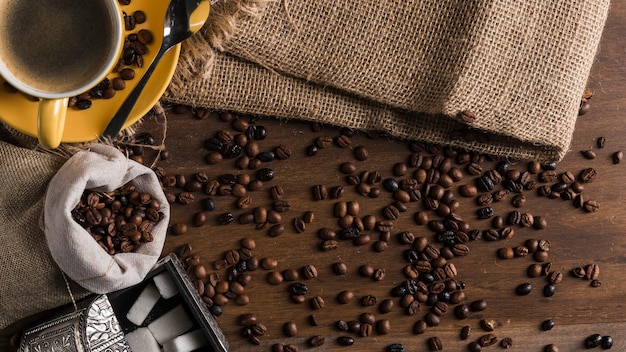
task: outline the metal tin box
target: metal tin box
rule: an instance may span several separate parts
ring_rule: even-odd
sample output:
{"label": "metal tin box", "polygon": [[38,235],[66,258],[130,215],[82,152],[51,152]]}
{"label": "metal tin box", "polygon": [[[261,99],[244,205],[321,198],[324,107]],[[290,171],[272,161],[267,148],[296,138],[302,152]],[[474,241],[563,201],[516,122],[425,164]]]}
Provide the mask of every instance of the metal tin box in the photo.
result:
{"label": "metal tin box", "polygon": [[165,299],[161,298],[155,305],[142,325],[147,325],[150,321],[175,305],[182,306],[192,321],[194,329],[201,329],[209,344],[196,350],[224,352],[228,350],[228,343],[219,326],[196,290],[180,262],[173,253],[159,261],[155,267],[142,282],[132,287],[105,295],[91,296],[78,302],[76,308],[72,306],[59,309],[48,320],[30,328],[23,333],[18,352],[99,352],[103,351],[120,352],[132,351],[126,336],[139,327],[127,320],[126,314],[144,288],[159,274],[166,272],[178,290],[178,294],[171,298]]}

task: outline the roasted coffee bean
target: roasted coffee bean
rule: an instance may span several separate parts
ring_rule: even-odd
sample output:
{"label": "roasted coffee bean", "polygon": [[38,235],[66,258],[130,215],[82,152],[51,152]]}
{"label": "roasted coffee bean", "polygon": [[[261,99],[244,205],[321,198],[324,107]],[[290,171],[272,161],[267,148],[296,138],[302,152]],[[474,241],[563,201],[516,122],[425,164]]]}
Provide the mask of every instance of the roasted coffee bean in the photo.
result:
{"label": "roasted coffee bean", "polygon": [[473,352],[479,352],[482,350],[482,346],[478,343],[480,342],[473,341],[468,344],[468,351]]}
{"label": "roasted coffee bean", "polygon": [[367,296],[363,296],[360,301],[362,306],[366,307],[376,305],[377,301],[377,300],[376,296],[370,295],[365,295]]}
{"label": "roasted coffee bean", "polygon": [[476,311],[476,312],[485,310],[487,307],[487,303],[486,301],[481,299],[482,300],[476,300],[472,302],[471,301],[470,307],[472,311]]}
{"label": "roasted coffee bean", "polygon": [[481,319],[480,324],[483,330],[490,332],[495,330],[497,323],[495,320],[487,319]]}
{"label": "roasted coffee bean", "polygon": [[560,271],[556,270],[549,273],[548,272],[547,278],[548,282],[553,284],[557,284],[561,282],[563,278],[563,274]]}
{"label": "roasted coffee bean", "polygon": [[494,345],[498,340],[497,336],[495,334],[489,333],[482,336],[478,339],[478,343],[483,347],[486,347]]}
{"label": "roasted coffee bean", "polygon": [[333,142],[333,138],[328,136],[319,136],[315,141],[315,145],[319,147],[321,149],[329,148],[332,144]]}
{"label": "roasted coffee bean", "polygon": [[325,303],[324,299],[320,296],[319,295],[312,298],[311,299],[311,307],[316,310],[318,310],[324,308],[325,304]]}
{"label": "roasted coffee bean", "polygon": [[590,264],[586,266],[585,271],[585,277],[589,280],[597,280],[599,277],[600,272],[599,267],[599,265],[595,264]]}
{"label": "roasted coffee bean", "polygon": [[442,351],[443,349],[443,344],[440,338],[435,336],[436,337],[433,337],[428,340],[428,344],[431,351]]}
{"label": "roasted coffee bean", "polygon": [[340,292],[337,297],[337,302],[341,304],[345,304],[349,303],[353,300],[354,296],[354,295],[353,291],[349,290],[345,290]]}
{"label": "roasted coffee bean", "polygon": [[545,285],[543,289],[543,293],[544,297],[551,297],[555,294],[556,290],[556,286],[554,284],[550,283],[549,283]]}
{"label": "roasted coffee bean", "polygon": [[587,150],[582,150],[581,152],[582,156],[586,158],[587,159],[595,159],[597,156],[595,152],[593,150],[589,149]]}
{"label": "roasted coffee bean", "polygon": [[339,345],[344,346],[350,346],[354,344],[354,340],[352,337],[348,336],[341,336],[336,339],[336,340]]}
{"label": "roasted coffee bean", "polygon": [[333,272],[337,275],[343,275],[347,274],[348,270],[347,264],[344,262],[335,262],[334,264],[333,262],[332,268]]}
{"label": "roasted coffee bean", "polygon": [[303,219],[299,218],[294,218],[293,221],[293,227],[296,233],[302,233],[304,232],[306,228],[306,224]]}
{"label": "roasted coffee bean", "polygon": [[318,347],[324,345],[325,341],[325,337],[320,335],[316,335],[309,338],[308,343],[309,346],[312,347]]}
{"label": "roasted coffee bean", "polygon": [[584,342],[585,347],[590,349],[591,348],[595,348],[600,346],[602,342],[602,336],[599,334],[592,334],[585,339]]}
{"label": "roasted coffee bean", "polygon": [[400,215],[400,211],[393,205],[389,205],[383,209],[383,214],[386,219],[390,220],[394,220],[398,219]]}
{"label": "roasted coffee bean", "polygon": [[469,338],[471,331],[471,327],[467,325],[465,326],[463,326],[461,330],[460,335],[461,340],[466,340]]}
{"label": "roasted coffee bean", "polygon": [[353,149],[355,150],[353,151],[355,159],[359,161],[363,161],[368,159],[369,157],[369,153],[365,147],[363,146],[359,146]]}
{"label": "roasted coffee bean", "polygon": [[581,278],[585,278],[586,276],[586,272],[584,268],[580,267],[577,267],[573,269],[572,268],[571,272],[574,277]]}
{"label": "roasted coffee bean", "polygon": [[466,319],[468,318],[470,314],[470,310],[467,304],[460,304],[455,307],[455,316],[459,319]]}
{"label": "roasted coffee bean", "polygon": [[423,334],[426,330],[428,327],[427,323],[423,320],[418,320],[413,326],[413,333],[416,334]]}
{"label": "roasted coffee bean", "polygon": [[318,272],[315,266],[309,264],[309,265],[304,266],[302,269],[302,273],[305,278],[310,279],[316,278],[318,276]]}
{"label": "roasted coffee bean", "polygon": [[542,322],[541,327],[542,330],[547,331],[551,330],[555,325],[554,321],[551,319],[547,319]]}
{"label": "roasted coffee bean", "polygon": [[262,168],[258,170],[256,175],[259,180],[264,182],[272,180],[274,177],[274,170],[270,168]]}
{"label": "roasted coffee bean", "polygon": [[305,284],[296,282],[297,283],[292,283],[289,287],[289,291],[291,294],[298,295],[306,295],[308,292],[308,288]]}
{"label": "roasted coffee bean", "polygon": [[171,224],[170,230],[172,234],[177,235],[182,235],[186,233],[187,231],[187,225],[184,223],[176,223],[172,225]]}
{"label": "roasted coffee bean", "polygon": [[286,335],[284,336],[291,337],[296,336],[298,332],[298,328],[295,322],[291,321],[284,323],[283,328],[283,333]]}
{"label": "roasted coffee bean", "polygon": [[219,218],[219,222],[222,226],[223,225],[229,224],[234,221],[234,216],[232,213],[228,212],[221,214]]}
{"label": "roasted coffee bean", "polygon": [[588,212],[594,212],[599,210],[600,206],[599,202],[598,202],[594,200],[590,200],[584,202],[582,207]]}
{"label": "roasted coffee bean", "polygon": [[597,176],[597,172],[595,169],[591,168],[587,168],[583,170],[582,170],[579,175],[579,179],[584,183],[589,183],[593,182],[596,178]]}
{"label": "roasted coffee bean", "polygon": [[391,331],[391,323],[389,319],[381,319],[376,322],[376,330],[378,334],[383,335],[389,334]]}
{"label": "roasted coffee bean", "polygon": [[493,190],[494,186],[493,181],[487,176],[482,176],[477,179],[477,185],[478,189],[482,192],[489,192]]}
{"label": "roasted coffee bean", "polygon": [[602,337],[600,345],[602,349],[611,349],[613,346],[613,339],[612,337],[607,335]]}
{"label": "roasted coffee bean", "polygon": [[395,343],[386,347],[386,352],[405,352],[405,347],[403,344],[399,343]]}
{"label": "roasted coffee bean", "polygon": [[624,156],[622,151],[617,151],[612,154],[612,160],[613,164],[618,164],[622,162]]}
{"label": "roasted coffee bean", "polygon": [[384,314],[387,313],[391,312],[391,309],[392,311],[394,305],[394,301],[391,299],[386,299],[382,301],[381,301],[378,307],[379,311],[380,312]]}
{"label": "roasted coffee bean", "polygon": [[278,285],[284,281],[283,277],[281,273],[277,271],[273,271],[267,274],[267,281],[272,285]]}
{"label": "roasted coffee bean", "polygon": [[515,290],[516,294],[520,296],[527,295],[532,291],[532,285],[529,283],[524,283],[519,285],[518,285]]}
{"label": "roasted coffee bean", "polygon": [[313,187],[313,195],[315,200],[323,200],[328,198],[328,192],[327,188],[323,185],[316,185],[314,186]]}
{"label": "roasted coffee bean", "polygon": [[489,207],[484,207],[477,210],[477,214],[479,219],[486,219],[490,218],[494,215],[494,211],[493,208]]}
{"label": "roasted coffee bean", "polygon": [[347,322],[348,326],[348,332],[359,334],[361,331],[362,326],[360,322],[356,320],[351,320]]}
{"label": "roasted coffee bean", "polygon": [[291,209],[291,205],[288,201],[282,200],[276,200],[275,202],[274,200],[272,207],[276,212],[281,213],[288,211]]}
{"label": "roasted coffee bean", "polygon": [[358,238],[361,235],[360,230],[354,227],[348,227],[340,230],[337,234],[338,238],[342,240],[354,240]]}
{"label": "roasted coffee bean", "polygon": [[505,338],[501,340],[500,345],[503,349],[509,349],[512,347],[513,343],[513,341],[511,337],[505,337]]}
{"label": "roasted coffee bean", "polygon": [[343,320],[340,320],[336,322],[335,325],[336,328],[341,331],[348,331],[349,327],[347,322]]}

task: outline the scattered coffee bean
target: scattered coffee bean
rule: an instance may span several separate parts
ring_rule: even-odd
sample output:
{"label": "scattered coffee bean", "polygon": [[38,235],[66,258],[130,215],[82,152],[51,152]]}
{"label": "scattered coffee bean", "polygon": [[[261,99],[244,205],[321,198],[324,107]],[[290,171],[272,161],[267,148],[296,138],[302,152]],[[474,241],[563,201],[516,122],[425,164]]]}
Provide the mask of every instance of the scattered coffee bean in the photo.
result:
{"label": "scattered coffee bean", "polygon": [[471,327],[466,325],[467,326],[463,326],[460,333],[460,337],[462,340],[466,340],[469,338],[471,331]]}
{"label": "scattered coffee bean", "polygon": [[556,292],[556,287],[554,284],[550,283],[549,283],[545,285],[543,289],[543,295],[546,297],[552,297]]}
{"label": "scattered coffee bean", "polygon": [[355,342],[353,338],[349,336],[341,336],[336,339],[336,340],[339,345],[344,346],[350,346],[354,344],[354,342]]}
{"label": "scattered coffee bean", "polygon": [[468,344],[468,351],[473,352],[479,352],[482,350],[482,346],[478,343],[480,342],[473,341]]}
{"label": "scattered coffee bean", "polygon": [[532,291],[532,285],[529,283],[524,283],[519,285],[518,285],[515,290],[516,294],[520,296],[527,295]]}
{"label": "scattered coffee bean", "polygon": [[554,344],[549,344],[544,347],[544,352],[560,352],[560,349]]}
{"label": "scattered coffee bean", "polygon": [[584,340],[584,344],[586,348],[595,348],[600,346],[602,342],[602,336],[599,334],[593,334],[589,336]]}
{"label": "scattered coffee bean", "polygon": [[308,345],[312,347],[318,347],[324,345],[325,341],[325,337],[320,335],[316,335],[308,339]]}
{"label": "scattered coffee bean", "polygon": [[298,332],[298,329],[296,323],[292,321],[290,321],[283,324],[283,333],[286,335],[284,336],[291,337],[296,336]]}
{"label": "scattered coffee bean", "polygon": [[489,333],[484,335],[479,338],[478,342],[482,347],[486,347],[494,345],[498,340],[497,336],[495,334]]}
{"label": "scattered coffee bean", "polygon": [[438,337],[433,337],[428,340],[428,344],[431,351],[442,351],[443,349],[443,344],[440,338]]}
{"label": "scattered coffee bean", "polygon": [[511,337],[506,337],[501,340],[500,345],[503,349],[510,349],[513,345],[513,341]]}
{"label": "scattered coffee bean", "polygon": [[399,343],[395,343],[386,347],[386,352],[405,352],[405,347],[403,344]]}
{"label": "scattered coffee bean", "polygon": [[612,154],[612,160],[613,164],[618,164],[622,162],[624,156],[622,151],[617,151]]}
{"label": "scattered coffee bean", "polygon": [[611,349],[613,346],[613,339],[612,337],[607,335],[608,336],[603,336],[601,340],[601,344],[600,345],[602,349]]}
{"label": "scattered coffee bean", "polygon": [[541,325],[542,330],[547,331],[551,330],[555,325],[554,321],[551,319],[546,319],[548,320],[544,320]]}

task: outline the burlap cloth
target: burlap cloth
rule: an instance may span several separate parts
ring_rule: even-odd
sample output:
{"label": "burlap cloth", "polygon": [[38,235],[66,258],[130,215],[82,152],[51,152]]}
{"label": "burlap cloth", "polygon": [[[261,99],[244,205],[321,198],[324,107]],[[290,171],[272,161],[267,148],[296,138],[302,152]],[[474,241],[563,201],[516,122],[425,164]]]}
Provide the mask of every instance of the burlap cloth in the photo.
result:
{"label": "burlap cloth", "polygon": [[[400,138],[450,145],[501,156],[545,160],[560,160],[569,149],[581,99],[609,8],[609,0],[590,1],[584,0],[555,1],[535,0],[458,0],[454,1],[424,0],[383,1],[377,0],[342,1],[330,0],[303,1],[223,0],[212,6],[209,20],[201,32],[185,44],[176,74],[164,96],[164,101],[238,112],[301,119],[357,128],[383,131]],[[477,118],[469,125],[460,121],[457,114],[465,109],[474,112]]]}
{"label": "burlap cloth", "polygon": [[[64,145],[59,149],[51,151],[38,147],[37,140],[22,134],[0,123],[0,178],[2,182],[0,193],[0,318],[0,331],[23,318],[64,305],[85,297],[91,293],[106,293],[133,285],[141,281],[159,258],[165,239],[169,218],[169,206],[156,176],[151,169],[129,159],[114,147],[100,144]],[[127,183],[135,185],[138,191],[148,193],[160,202],[164,218],[151,230],[154,240],[131,253],[119,253],[113,256],[107,254],[72,217],[71,211],[78,203],[84,190],[107,191],[113,190]]]}

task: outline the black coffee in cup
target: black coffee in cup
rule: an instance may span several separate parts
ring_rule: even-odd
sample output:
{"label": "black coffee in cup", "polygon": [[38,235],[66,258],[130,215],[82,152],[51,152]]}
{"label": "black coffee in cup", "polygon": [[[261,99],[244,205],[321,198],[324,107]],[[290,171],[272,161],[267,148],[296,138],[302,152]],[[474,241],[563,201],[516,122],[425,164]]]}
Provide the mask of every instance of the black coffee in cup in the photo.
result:
{"label": "black coffee in cup", "polygon": [[0,0],[0,58],[16,79],[36,90],[44,92],[67,92],[80,88],[102,75],[102,71],[108,67],[112,53],[118,50],[116,31],[113,27],[116,22],[110,18],[119,15],[112,8],[111,1],[89,0]]}

